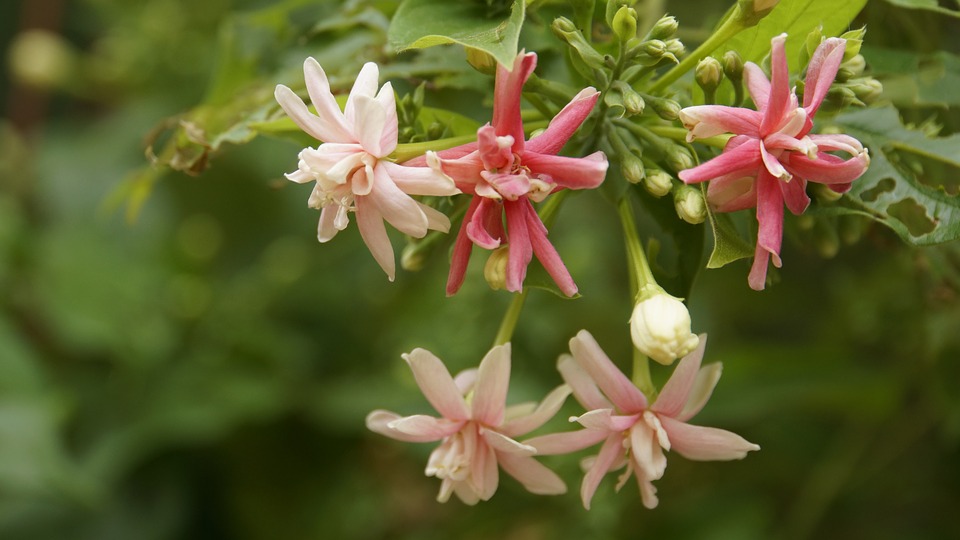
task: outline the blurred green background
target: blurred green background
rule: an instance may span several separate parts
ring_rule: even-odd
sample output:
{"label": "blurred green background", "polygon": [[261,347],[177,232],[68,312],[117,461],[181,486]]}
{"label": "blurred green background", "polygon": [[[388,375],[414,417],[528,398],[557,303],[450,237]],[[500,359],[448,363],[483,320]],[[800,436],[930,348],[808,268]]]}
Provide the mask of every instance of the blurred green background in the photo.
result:
{"label": "blurred green background", "polygon": [[[430,446],[399,443],[367,432],[362,419],[374,407],[406,413],[430,412],[399,354],[418,346],[434,351],[455,371],[475,365],[490,346],[509,295],[488,290],[475,259],[464,290],[450,300],[442,293],[447,266],[441,249],[420,273],[403,272],[389,284],[352,227],[323,247],[314,238],[318,213],[305,207],[309,189],[283,181],[302,145],[262,136],[243,146],[224,145],[197,178],[178,172],[145,173],[144,139],[167,119],[233,87],[222,77],[224,44],[235,40],[249,73],[271,89],[278,71],[295,79],[304,55],[326,56],[333,72],[351,76],[363,60],[387,61],[382,24],[368,6],[390,13],[397,2],[286,2],[284,24],[250,24],[271,2],[259,0],[9,0],[0,4],[0,46],[6,61],[0,77],[0,443],[0,539],[18,539],[603,538],[960,538],[960,249],[955,245],[910,250],[882,227],[790,218],[780,283],[759,294],[747,289],[747,262],[701,273],[690,296],[695,331],[710,333],[707,361],[724,361],[726,372],[711,402],[693,422],[731,429],[764,449],[737,463],[693,463],[674,455],[659,487],[660,508],[644,510],[632,482],[617,495],[608,477],[588,513],[580,507],[578,459],[546,458],[565,477],[572,492],[553,498],[532,496],[506,476],[493,500],[475,507],[434,502],[439,482],[422,474]],[[586,327],[623,367],[629,357],[627,280],[618,222],[598,193],[570,196],[550,234],[581,287],[583,298],[571,302],[534,290],[515,336],[511,402],[539,398],[561,381],[552,366],[574,332]],[[872,0],[858,21],[869,25],[868,45],[917,52],[960,49],[957,21]],[[696,42],[724,10],[725,1],[666,6],[685,26],[684,41]],[[451,85],[427,104],[470,103],[467,114],[483,121],[489,114],[479,92]],[[956,108],[919,106],[903,111],[909,121],[935,120],[948,134],[960,128]],[[153,186],[136,220],[128,221],[116,197],[124,185]],[[565,417],[578,412],[572,400],[549,426],[566,430]]]}

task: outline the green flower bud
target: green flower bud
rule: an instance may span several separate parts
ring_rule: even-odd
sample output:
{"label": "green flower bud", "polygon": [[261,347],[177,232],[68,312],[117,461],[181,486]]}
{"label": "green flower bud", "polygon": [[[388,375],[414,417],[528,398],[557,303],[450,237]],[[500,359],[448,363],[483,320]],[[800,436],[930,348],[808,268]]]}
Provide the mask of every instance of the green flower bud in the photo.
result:
{"label": "green flower bud", "polygon": [[648,169],[645,177],[643,183],[644,188],[652,195],[658,198],[667,195],[673,189],[673,179],[669,173],[660,169]]}
{"label": "green flower bud", "polygon": [[422,247],[420,241],[416,243],[408,243],[402,250],[400,261],[401,266],[404,270],[412,272],[419,271],[424,268],[427,257]]}
{"label": "green flower bud", "polygon": [[842,197],[842,193],[838,193],[825,184],[815,183],[811,183],[808,184],[812,193],[817,200],[823,203],[831,203],[837,201]]}
{"label": "green flower bud", "polygon": [[637,29],[637,13],[633,8],[626,6],[622,6],[616,13],[612,22],[612,29],[615,35],[622,41],[626,41],[632,38],[636,37]]}
{"label": "green flower bud", "polygon": [[846,40],[846,45],[844,51],[844,61],[850,60],[855,56],[859,54],[866,31],[865,27],[860,28],[860,29],[848,31],[839,37]]}
{"label": "green flower bud", "polygon": [[677,187],[673,191],[675,209],[679,217],[686,222],[692,224],[699,224],[705,221],[707,214],[706,204],[700,190],[684,184]]}
{"label": "green flower bud", "polygon": [[645,177],[645,172],[644,165],[639,156],[640,151],[632,151],[621,156],[621,173],[625,180],[633,184],[641,183]]}
{"label": "green flower bud", "polygon": [[863,74],[866,66],[864,57],[858,54],[849,60],[843,62],[839,67],[836,79],[840,81],[847,81]]}
{"label": "green flower bud", "polygon": [[605,101],[609,107],[622,107],[628,116],[638,115],[643,113],[645,106],[644,99],[629,84],[619,80],[614,82],[608,96],[615,95],[608,100],[605,95]]}
{"label": "green flower bud", "polygon": [[852,80],[848,82],[847,86],[859,100],[866,104],[870,104],[879,99],[883,91],[883,86],[881,82],[871,77],[866,77]]}
{"label": "green flower bud", "polygon": [[821,26],[818,26],[809,33],[805,39],[804,45],[801,49],[799,54],[801,67],[806,66],[817,48],[822,42],[824,38]]}
{"label": "green flower bud", "polygon": [[656,114],[665,120],[672,121],[678,119],[681,108],[678,102],[670,99],[652,96],[647,96],[646,101],[653,109]]}
{"label": "green flower bud", "polygon": [[780,0],[738,0],[737,16],[739,21],[746,26],[754,26],[774,9]]}
{"label": "green flower bud", "polygon": [[677,172],[694,167],[695,166],[695,162],[691,154],[685,147],[674,144],[667,147],[666,158],[667,163],[673,170]]}
{"label": "green flower bud", "polygon": [[723,56],[721,64],[722,64],[723,72],[732,82],[739,83],[743,79],[744,62],[740,54],[733,50],[731,50],[726,52]]}
{"label": "green flower bud", "polygon": [[673,57],[673,61],[676,62],[679,57],[683,56],[685,52],[685,48],[682,42],[678,39],[674,38],[665,41],[666,53]]}
{"label": "green flower bud", "polygon": [[584,38],[572,21],[563,17],[558,17],[553,22],[551,27],[554,33],[571,47],[576,55],[588,66],[595,69],[603,69],[607,66],[604,56],[595,50]]}
{"label": "green flower bud", "polygon": [[666,40],[671,38],[676,32],[678,28],[678,23],[675,17],[667,15],[663,17],[656,22],[649,32],[647,36],[648,39]]}
{"label": "green flower bud", "polygon": [[723,78],[723,70],[719,61],[710,55],[700,60],[695,69],[695,80],[707,96],[713,96],[720,84]]}
{"label": "green flower bud", "polygon": [[492,251],[488,258],[484,267],[484,278],[493,290],[501,290],[505,288],[506,275],[508,259],[508,245],[502,245]]}
{"label": "green flower bud", "polygon": [[605,9],[605,23],[612,28],[614,23],[613,22],[616,15],[622,7],[627,6],[627,7],[631,6],[634,2],[625,0],[608,0]]}

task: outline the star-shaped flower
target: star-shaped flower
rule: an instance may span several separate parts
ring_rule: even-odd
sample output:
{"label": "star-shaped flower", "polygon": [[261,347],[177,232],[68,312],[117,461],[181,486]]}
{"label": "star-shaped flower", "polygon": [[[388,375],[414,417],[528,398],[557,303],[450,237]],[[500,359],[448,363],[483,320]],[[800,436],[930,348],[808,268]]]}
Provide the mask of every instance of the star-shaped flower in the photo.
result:
{"label": "star-shaped flower", "polygon": [[[679,176],[686,184],[710,180],[707,199],[716,211],[727,212],[756,207],[759,230],[754,262],[749,277],[750,288],[761,291],[765,285],[768,261],[772,258],[774,265],[780,268],[784,203],[793,214],[803,214],[810,201],[805,189],[808,181],[821,183],[840,193],[847,191],[851,183],[864,173],[870,162],[868,152],[857,139],[843,134],[809,134],[813,126],[812,119],[826,96],[843,59],[846,41],[840,38],[829,38],[819,45],[809,62],[804,87],[803,107],[799,106],[797,96],[789,86],[789,75],[784,46],[786,33],[772,39],[770,81],[757,65],[749,62],[744,66],[748,89],[759,111],[742,108],[712,105],[689,107],[680,112],[681,120],[689,131],[687,141],[727,133],[735,133],[720,155],[696,167],[679,172]],[[838,151],[848,154],[846,159],[830,153]]]}
{"label": "star-shaped flower", "polygon": [[315,59],[309,57],[304,63],[304,74],[308,93],[317,113],[313,114],[300,97],[285,85],[277,85],[275,93],[276,100],[295,123],[308,134],[323,142],[316,148],[306,148],[300,152],[297,170],[285,176],[296,183],[317,182],[307,204],[321,210],[318,231],[319,242],[327,242],[349,224],[348,212],[355,212],[360,233],[374,257],[392,282],[395,276],[395,261],[393,249],[383,223],[384,219],[402,232],[417,238],[424,237],[429,229],[448,232],[450,224],[448,218],[436,210],[413,199],[409,195],[431,195],[444,196],[459,193],[453,182],[441,172],[438,158],[431,152],[423,159],[429,167],[408,167],[391,162],[388,157],[398,146],[398,121],[394,92],[389,81],[378,91],[378,66],[367,62],[359,73],[342,112],[332,93],[325,73]]}
{"label": "star-shaped flower", "polygon": [[649,405],[647,398],[611,361],[588,332],[582,331],[569,342],[572,355],[563,355],[557,364],[565,381],[572,389],[574,396],[589,412],[573,419],[585,428],[578,431],[546,435],[523,441],[543,455],[562,454],[579,450],[603,441],[599,454],[591,460],[581,486],[581,497],[585,508],[589,509],[591,500],[602,478],[609,472],[625,466],[626,470],[619,478],[617,489],[621,488],[632,475],[636,477],[644,505],[649,509],[657,506],[656,488],[651,483],[663,476],[667,464],[664,450],[672,450],[691,460],[725,460],[742,459],[749,451],[760,450],[758,446],[731,432],[715,428],[691,425],[686,422],[704,407],[720,377],[721,365],[716,363],[700,368],[707,335],[701,335],[698,347],[678,363],[674,372],[654,402]]}
{"label": "star-shaped flower", "polygon": [[567,487],[557,475],[531,457],[537,452],[533,447],[517,442],[515,438],[535,430],[555,415],[571,391],[564,384],[554,390],[538,405],[533,403],[505,407],[510,371],[510,343],[492,348],[477,368],[465,371],[453,379],[440,359],[420,347],[403,356],[409,365],[423,394],[440,414],[440,418],[424,415],[403,417],[390,411],[376,410],[367,415],[366,426],[373,431],[398,440],[410,442],[442,441],[428,459],[426,474],[442,480],[437,501],[446,502],[453,493],[470,506],[493,496],[499,484],[498,468],[502,468],[533,493],[550,495],[564,493]]}

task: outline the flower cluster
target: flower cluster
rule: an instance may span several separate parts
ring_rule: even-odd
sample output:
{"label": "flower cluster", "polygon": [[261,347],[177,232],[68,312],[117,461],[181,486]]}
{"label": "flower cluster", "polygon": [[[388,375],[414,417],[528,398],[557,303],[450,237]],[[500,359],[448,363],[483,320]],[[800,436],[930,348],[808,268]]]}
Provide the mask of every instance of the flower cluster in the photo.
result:
{"label": "flower cluster", "polygon": [[[769,81],[757,65],[749,62],[745,65],[745,78],[751,96],[759,110],[715,105],[689,107],[680,111],[680,118],[689,131],[688,141],[726,133],[735,133],[718,157],[696,167],[682,171],[679,176],[686,184],[710,180],[706,196],[716,212],[727,212],[756,207],[759,229],[754,262],[749,277],[750,288],[761,290],[765,285],[768,262],[772,259],[775,266],[780,267],[784,204],[794,215],[803,213],[811,201],[805,190],[808,182],[822,183],[840,194],[850,189],[850,184],[864,173],[870,162],[867,149],[855,138],[841,134],[810,134],[813,124],[812,120],[828,92],[844,57],[845,39],[827,38],[815,51],[807,68],[802,107],[789,84],[789,75],[784,45],[787,35],[782,34],[772,39],[771,62],[771,77]],[[844,159],[829,152],[843,152],[852,157]]]}
{"label": "flower cluster", "polygon": [[[510,344],[496,346],[484,357],[478,369],[464,371],[453,378],[438,357],[420,348],[404,356],[423,394],[442,417],[419,415],[405,417],[379,409],[368,414],[366,424],[373,431],[404,442],[441,442],[431,454],[425,472],[442,480],[438,500],[445,503],[453,493],[469,505],[493,496],[499,484],[498,466],[533,493],[549,495],[566,493],[563,480],[531,456],[572,453],[603,442],[598,455],[591,460],[581,487],[581,498],[586,509],[604,476],[609,472],[627,466],[618,483],[617,490],[632,476],[636,477],[645,507],[656,508],[657,500],[652,482],[662,477],[666,467],[665,451],[673,450],[691,460],[735,460],[760,447],[727,430],[690,425],[686,422],[704,407],[721,375],[720,363],[700,367],[707,336],[701,336],[699,347],[679,362],[674,373],[653,403],[612,363],[589,333],[583,330],[570,341],[571,354],[561,356],[557,366],[566,384],[555,389],[539,404],[529,403],[505,407],[510,369]],[[550,434],[518,442],[516,438],[539,428],[555,415],[570,392],[588,412],[570,419],[585,428],[578,431]]]}

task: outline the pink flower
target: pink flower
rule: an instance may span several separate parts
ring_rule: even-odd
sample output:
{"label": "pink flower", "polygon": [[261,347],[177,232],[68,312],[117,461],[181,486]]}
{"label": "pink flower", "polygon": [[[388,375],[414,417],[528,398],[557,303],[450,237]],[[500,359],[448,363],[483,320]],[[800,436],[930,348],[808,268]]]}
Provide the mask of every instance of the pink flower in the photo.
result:
{"label": "pink flower", "polygon": [[495,87],[493,121],[479,129],[477,143],[442,152],[444,172],[454,179],[460,190],[474,195],[467,210],[455,244],[446,291],[449,296],[455,294],[462,284],[473,244],[489,250],[499,247],[502,242],[509,243],[505,289],[516,292],[521,290],[528,265],[534,254],[565,295],[574,296],[578,289],[555,249],[547,238],[547,231],[531,202],[540,202],[552,192],[562,189],[588,189],[597,187],[603,181],[608,164],[605,155],[599,151],[580,159],[556,155],[592,110],[599,94],[593,87],[584,89],[554,118],[542,134],[525,142],[520,110],[521,88],[536,66],[536,54],[530,53],[518,55],[511,70],[498,66]]}
{"label": "pink flower", "polygon": [[366,420],[367,427],[373,431],[398,440],[410,442],[443,441],[430,455],[425,473],[442,480],[438,500],[445,503],[453,492],[465,503],[472,505],[492,497],[498,486],[498,465],[533,493],[550,495],[566,493],[566,486],[558,476],[531,457],[537,452],[533,447],[517,442],[515,438],[538,428],[555,415],[570,392],[569,387],[562,385],[554,390],[539,404],[529,403],[505,407],[510,371],[510,344],[492,348],[477,368],[465,371],[453,379],[443,363],[431,353],[419,348],[403,356],[413,372],[417,383],[427,399],[440,414],[441,418],[424,415],[402,417],[389,411],[377,410],[370,413]]}
{"label": "pink flower", "polygon": [[656,490],[651,482],[663,476],[666,466],[665,450],[673,450],[691,460],[725,460],[742,459],[750,451],[760,450],[758,446],[731,432],[714,428],[691,425],[686,422],[704,407],[720,377],[721,365],[716,363],[700,368],[707,335],[701,335],[699,346],[679,362],[674,372],[652,405],[648,405],[648,399],[611,361],[588,332],[582,331],[570,341],[572,356],[562,355],[557,365],[577,400],[589,411],[570,420],[580,422],[585,430],[541,436],[525,441],[543,455],[566,453],[582,449],[603,441],[599,454],[591,460],[581,486],[581,495],[584,506],[589,510],[591,500],[602,478],[609,472],[626,465],[626,471],[620,476],[617,486],[618,491],[632,475],[636,476],[644,506],[651,509],[657,506]]}
{"label": "pink flower", "polygon": [[[708,200],[716,211],[727,212],[756,207],[759,230],[754,263],[749,278],[750,287],[759,291],[764,288],[768,263],[771,257],[775,266],[780,267],[784,203],[793,214],[803,214],[810,201],[805,189],[807,181],[825,184],[835,191],[842,193],[849,189],[851,183],[865,172],[870,160],[868,152],[857,139],[843,134],[810,134],[813,117],[827,94],[843,59],[846,41],[839,38],[828,38],[817,48],[808,66],[802,108],[789,84],[789,75],[784,46],[786,33],[772,39],[770,81],[758,66],[748,62],[745,67],[746,83],[758,110],[721,106],[698,106],[682,109],[680,118],[689,131],[687,141],[729,132],[737,135],[730,139],[721,155],[696,167],[682,171],[678,174],[686,184],[711,180],[708,190]],[[847,152],[851,157],[847,160],[829,152]]]}
{"label": "pink flower", "polygon": [[277,85],[275,98],[286,113],[305,132],[324,143],[315,148],[306,148],[300,152],[297,170],[285,176],[296,183],[317,182],[307,204],[321,210],[317,240],[326,243],[349,224],[348,212],[355,211],[361,235],[376,260],[392,282],[395,276],[395,262],[393,249],[383,224],[384,220],[408,235],[420,238],[430,229],[447,232],[450,225],[448,218],[434,209],[415,201],[410,195],[449,195],[460,193],[451,180],[441,172],[438,158],[430,152],[424,159],[430,167],[409,167],[396,164],[386,159],[397,147],[398,123],[394,93],[388,81],[377,93],[378,69],[375,63],[366,63],[357,77],[342,113],[333,95],[323,68],[311,57],[304,62],[304,74],[308,93],[317,111],[315,116],[298,95],[284,85]]}

